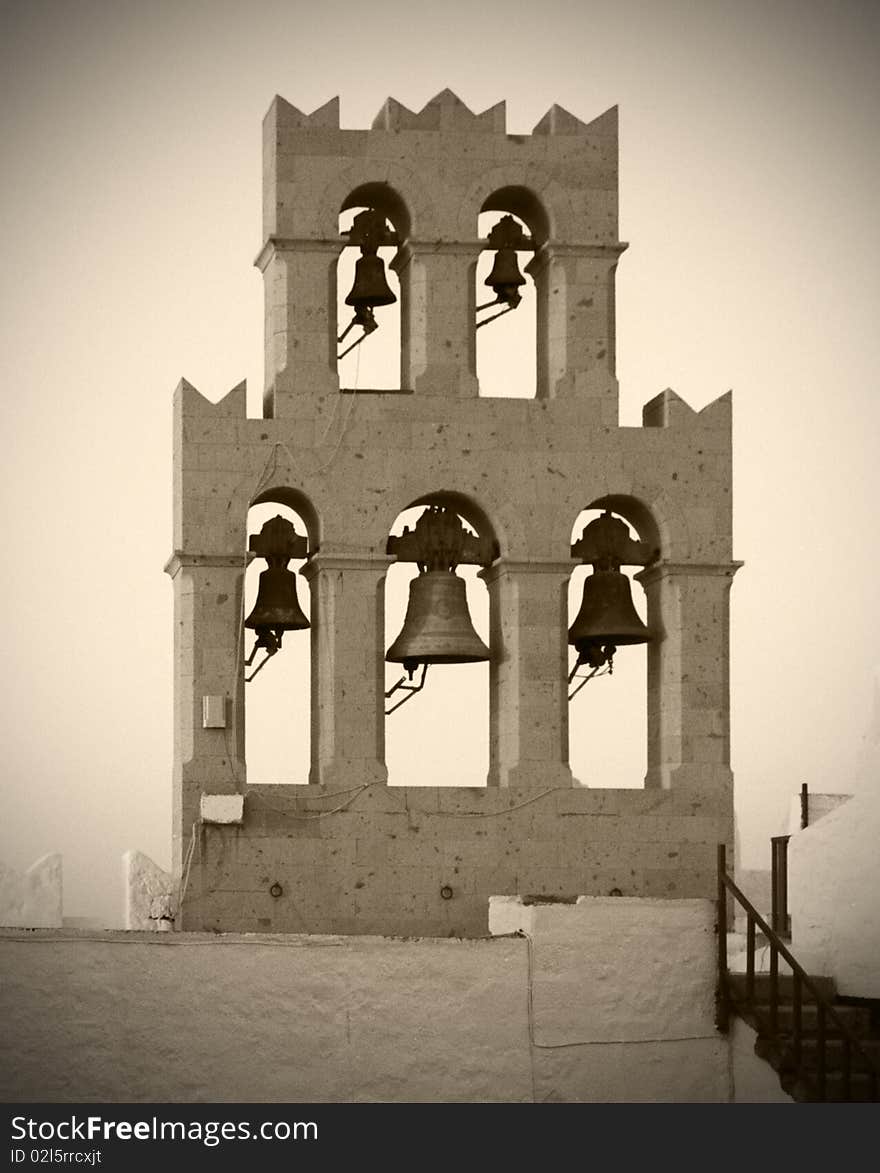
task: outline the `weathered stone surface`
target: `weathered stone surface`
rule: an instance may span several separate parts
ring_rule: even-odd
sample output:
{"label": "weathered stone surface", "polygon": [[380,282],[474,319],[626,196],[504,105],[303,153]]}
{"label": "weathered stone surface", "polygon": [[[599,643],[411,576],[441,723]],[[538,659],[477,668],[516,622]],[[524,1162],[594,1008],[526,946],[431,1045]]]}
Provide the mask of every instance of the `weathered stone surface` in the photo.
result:
{"label": "weathered stone surface", "polygon": [[124,927],[129,930],[166,931],[173,927],[176,913],[177,887],[173,877],[142,852],[132,850],[123,854],[124,916]]}
{"label": "weathered stone surface", "polygon": [[[278,98],[265,122],[264,245],[257,262],[264,273],[267,329],[265,419],[247,419],[243,386],[213,406],[184,380],[175,397],[175,556],[168,562],[176,593],[175,871],[196,826],[200,848],[187,890],[183,926],[299,932],[484,934],[490,894],[608,895],[688,899],[712,894],[715,844],[733,839],[728,686],[729,592],[732,580],[730,395],[696,412],[670,389],[645,406],[644,427],[620,427],[614,359],[614,272],[624,247],[617,233],[617,126],[615,110],[586,123],[554,105],[531,136],[507,136],[501,105],[477,115],[448,90],[415,113],[390,98],[370,131],[340,130],[332,102],[308,116]],[[384,787],[384,587],[388,533],[401,510],[440,492],[497,536],[499,556],[483,573],[490,600],[490,760],[486,792],[418,794]],[[655,806],[633,792],[596,799],[573,778],[568,760],[567,604],[573,522],[589,506],[615,510],[661,555],[639,576],[648,602],[647,786]],[[312,595],[312,749],[309,795],[272,793],[273,810],[246,781],[240,635],[248,508],[256,497],[294,507],[306,522],[312,554],[304,570]],[[383,202],[401,240],[402,386],[398,392],[340,395],[336,363],[335,269],[342,246],[337,216],[348,199]],[[480,398],[476,375],[472,268],[481,249],[476,220],[485,203],[525,218],[539,249],[533,269],[538,290],[538,377],[533,400]],[[241,827],[198,827],[200,797],[247,794]],[[197,717],[203,695],[228,696],[230,728],[204,729]]]}
{"label": "weathered stone surface", "polygon": [[62,858],[60,854],[47,854],[35,862],[23,874],[0,863],[0,926],[41,927],[56,927],[62,925]]}

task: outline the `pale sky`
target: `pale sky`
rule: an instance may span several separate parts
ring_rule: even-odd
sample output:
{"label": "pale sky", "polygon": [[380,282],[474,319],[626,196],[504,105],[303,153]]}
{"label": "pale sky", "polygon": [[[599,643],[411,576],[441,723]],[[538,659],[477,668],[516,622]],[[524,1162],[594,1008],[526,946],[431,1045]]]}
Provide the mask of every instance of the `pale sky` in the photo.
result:
{"label": "pale sky", "polygon": [[[638,424],[643,402],[670,385],[696,409],[734,389],[734,555],[745,562],[732,592],[733,765],[745,864],[763,867],[797,789],[845,791],[861,784],[858,754],[869,723],[878,641],[875,501],[880,497],[878,123],[880,116],[880,6],[869,2],[624,0],[424,5],[166,0],[0,0],[0,201],[3,504],[7,535],[2,592],[4,666],[1,860],[22,869],[49,850],[65,855],[66,914],[116,919],[121,902],[120,855],[133,846],[170,865],[172,589],[161,568],[171,551],[171,394],[181,375],[214,400],[246,376],[252,414],[258,414],[262,381],[262,286],[252,262],[261,245],[261,120],[276,92],[307,112],[339,94],[343,127],[367,128],[388,94],[415,110],[447,85],[476,112],[506,98],[509,133],[528,133],[554,101],[587,122],[615,103],[620,107],[620,236],[631,244],[618,269],[617,344],[622,424]],[[626,675],[591,684],[575,702],[582,724],[625,704]],[[639,785],[640,730],[606,776]],[[411,747],[400,724],[389,759],[399,772]],[[421,723],[440,693],[411,702]]]}

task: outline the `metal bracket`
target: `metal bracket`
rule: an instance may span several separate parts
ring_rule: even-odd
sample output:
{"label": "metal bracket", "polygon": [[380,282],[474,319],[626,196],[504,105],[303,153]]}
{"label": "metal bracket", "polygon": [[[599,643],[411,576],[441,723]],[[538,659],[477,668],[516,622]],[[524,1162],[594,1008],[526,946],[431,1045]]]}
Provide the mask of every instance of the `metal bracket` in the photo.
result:
{"label": "metal bracket", "polygon": [[367,308],[358,311],[344,331],[337,337],[337,342],[341,344],[352,328],[356,325],[361,325],[365,332],[343,351],[337,355],[337,360],[341,360],[356,347],[362,343],[367,336],[376,330],[378,326],[371,309]]}
{"label": "metal bracket", "polygon": [[408,694],[400,700],[389,709],[385,711],[385,716],[389,715],[395,711],[405,703],[412,698],[413,694],[421,691],[424,686],[428,668],[428,663],[423,663],[421,677],[417,685],[406,683],[413,678],[409,675],[402,676],[385,694],[386,699],[399,690],[404,691]]}
{"label": "metal bracket", "polygon": [[604,663],[594,666],[588,675],[581,677],[576,677],[577,670],[583,662],[583,658],[580,654],[573,668],[568,677],[568,683],[571,684],[575,678],[581,681],[567,697],[570,702],[584,686],[588,682],[595,677],[613,673],[613,652]]}
{"label": "metal bracket", "polygon": [[266,655],[249,677],[245,675],[245,683],[251,682],[258,673],[277,652],[281,645],[281,639],[270,630],[264,630],[257,633],[257,639],[250,655],[244,662],[244,667],[249,667],[253,662],[260,648],[265,649]]}

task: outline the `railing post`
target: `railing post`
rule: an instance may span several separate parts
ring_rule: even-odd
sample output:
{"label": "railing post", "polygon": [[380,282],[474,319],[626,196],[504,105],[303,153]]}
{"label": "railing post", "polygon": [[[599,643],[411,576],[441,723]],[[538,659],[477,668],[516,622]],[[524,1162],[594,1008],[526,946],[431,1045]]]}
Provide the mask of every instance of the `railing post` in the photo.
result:
{"label": "railing post", "polygon": [[729,1000],[727,978],[728,967],[727,956],[727,891],[725,882],[726,874],[726,846],[722,842],[717,849],[717,887],[718,981],[716,999],[716,1025],[719,1031],[726,1033],[729,1028]]}
{"label": "railing post", "polygon": [[771,838],[771,926],[776,933],[786,939],[790,938],[787,899],[787,851],[789,836],[779,836]]}
{"label": "railing post", "polygon": [[842,1038],[842,1065],[843,1087],[843,1099],[847,1102],[851,1102],[851,1048],[849,1039],[844,1035]]}
{"label": "railing post", "polygon": [[819,1097],[823,1103],[826,1099],[826,1037],[825,1006],[820,1000],[817,1004],[817,1085]]}
{"label": "railing post", "polygon": [[754,1004],[755,996],[755,960],[756,926],[754,919],[747,913],[746,965],[746,996],[749,1004]]}
{"label": "railing post", "polygon": [[800,816],[801,829],[805,829],[809,824],[809,795],[807,783],[803,783],[801,787],[800,802],[801,818]]}
{"label": "railing post", "polygon": [[778,1033],[778,962],[779,956],[775,943],[771,939],[770,948],[769,995],[770,999],[769,1016],[769,1023],[771,1035],[775,1041]]}

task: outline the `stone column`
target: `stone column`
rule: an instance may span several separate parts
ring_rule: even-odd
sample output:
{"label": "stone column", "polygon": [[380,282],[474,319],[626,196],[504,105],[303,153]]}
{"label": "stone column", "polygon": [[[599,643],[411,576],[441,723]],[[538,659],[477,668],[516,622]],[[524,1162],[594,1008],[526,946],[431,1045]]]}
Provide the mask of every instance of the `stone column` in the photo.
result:
{"label": "stone column", "polygon": [[339,787],[388,781],[384,757],[384,579],[392,557],[353,557],[318,552],[309,559],[300,571],[310,583],[312,639],[312,723],[310,783]]}
{"label": "stone column", "polygon": [[648,645],[648,760],[647,787],[668,788],[680,785],[710,792],[730,786],[729,623],[729,594],[733,577],[741,562],[719,564],[684,564],[662,563],[642,571],[636,576],[645,588],[648,602],[648,625],[654,637]]}
{"label": "stone column", "polygon": [[[243,791],[246,781],[244,750],[244,691],[242,661],[242,612],[245,559],[243,555],[199,555],[176,552],[165,567],[174,585],[174,773],[173,822],[173,871],[178,877],[194,824],[199,822],[201,793],[222,794]],[[225,727],[203,728],[202,697],[220,696],[225,698]]]}
{"label": "stone column", "polygon": [[265,307],[266,387],[264,394],[264,409],[268,417],[287,418],[293,414],[292,397],[305,388],[315,395],[338,391],[339,384],[336,365],[337,337],[344,324],[336,330],[337,262],[345,241],[293,240],[271,237],[255,262],[264,276]]}
{"label": "stone column", "polygon": [[476,397],[478,393],[476,368],[474,272],[480,250],[479,243],[410,243],[406,255],[395,266],[407,291],[402,309],[402,342],[409,369],[409,385],[418,393],[456,397]]}
{"label": "stone column", "polygon": [[568,758],[567,641],[567,588],[574,564],[570,562],[517,562],[501,558],[480,573],[489,588],[492,659],[490,665],[490,758],[489,785],[543,788],[573,785]]}
{"label": "stone column", "polygon": [[615,369],[615,306],[614,275],[620,253],[625,246],[566,246],[548,243],[537,256],[532,268],[538,285],[539,359],[539,387],[541,396],[558,397],[576,396],[598,400],[601,418],[610,425],[617,426],[617,389]]}

